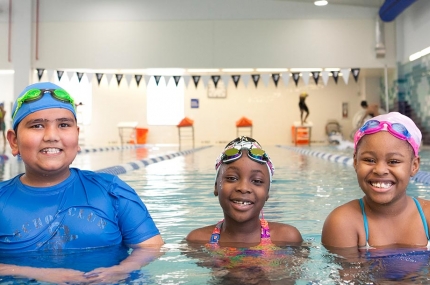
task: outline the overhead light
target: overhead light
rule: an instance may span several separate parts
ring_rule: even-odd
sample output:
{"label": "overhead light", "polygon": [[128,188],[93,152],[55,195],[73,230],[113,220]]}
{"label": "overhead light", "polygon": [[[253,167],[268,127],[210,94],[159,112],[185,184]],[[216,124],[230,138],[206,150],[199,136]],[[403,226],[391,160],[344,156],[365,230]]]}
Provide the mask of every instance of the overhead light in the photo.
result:
{"label": "overhead light", "polygon": [[14,74],[14,70],[0,70],[0,74]]}
{"label": "overhead light", "polygon": [[237,73],[244,72],[252,72],[255,70],[252,68],[227,68],[220,70],[223,72],[239,72]]}
{"label": "overhead light", "polygon": [[221,71],[218,69],[187,69],[187,72],[190,73],[208,73],[210,72],[215,73]]}
{"label": "overhead light", "polygon": [[265,72],[269,73],[278,72],[286,72],[289,70],[286,68],[257,68],[256,71],[259,72]]}
{"label": "overhead light", "polygon": [[420,51],[409,56],[409,60],[412,61],[413,61],[426,55],[430,53],[430,47],[428,47]]}
{"label": "overhead light", "polygon": [[319,6],[324,6],[328,4],[328,1],[324,0],[317,0],[319,1],[315,1],[314,4],[314,5]]}

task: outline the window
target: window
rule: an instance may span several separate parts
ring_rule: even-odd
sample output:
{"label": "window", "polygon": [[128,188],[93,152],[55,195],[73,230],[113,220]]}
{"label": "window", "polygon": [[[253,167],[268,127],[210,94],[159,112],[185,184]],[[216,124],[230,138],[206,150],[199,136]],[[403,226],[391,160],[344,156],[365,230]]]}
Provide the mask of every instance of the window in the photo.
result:
{"label": "window", "polygon": [[168,84],[165,83],[165,78],[162,76],[157,87],[154,76],[152,77],[147,86],[147,119],[148,125],[177,125],[184,117],[184,98],[185,88],[183,79],[179,81],[178,85],[177,87],[173,79],[169,80]]}

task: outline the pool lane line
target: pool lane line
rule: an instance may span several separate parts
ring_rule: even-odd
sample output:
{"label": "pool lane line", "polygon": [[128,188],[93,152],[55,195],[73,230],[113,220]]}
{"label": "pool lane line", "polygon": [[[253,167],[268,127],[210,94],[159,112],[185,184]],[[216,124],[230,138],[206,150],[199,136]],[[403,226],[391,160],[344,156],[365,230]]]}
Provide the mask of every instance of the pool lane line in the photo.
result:
{"label": "pool lane line", "polygon": [[187,155],[204,149],[212,147],[213,146],[206,146],[202,147],[167,154],[143,159],[118,165],[97,170],[94,172],[103,173],[107,173],[115,175],[124,174],[130,171],[136,170],[148,166],[148,165],[171,159],[181,156]]}
{"label": "pool lane line", "polygon": [[288,149],[305,155],[314,156],[334,162],[340,163],[346,165],[352,166],[353,164],[353,158],[342,155],[340,155],[329,153],[318,151],[316,151],[304,148],[295,147],[280,145],[275,145],[278,147]]}
{"label": "pool lane line", "polygon": [[[315,156],[319,158],[325,159],[330,161],[345,164],[343,165],[353,166],[353,158],[345,156],[328,153],[317,151],[313,151],[308,149],[281,145],[275,145],[278,147],[287,149],[306,155]],[[430,184],[430,172],[424,171],[418,171],[416,175],[410,179],[411,181],[426,184]]]}
{"label": "pool lane line", "polygon": [[145,148],[149,146],[147,145],[142,145],[144,144],[140,145],[134,145],[116,146],[98,147],[81,147],[80,151],[78,151],[78,154],[95,152],[104,151],[117,150],[132,149],[141,148]]}

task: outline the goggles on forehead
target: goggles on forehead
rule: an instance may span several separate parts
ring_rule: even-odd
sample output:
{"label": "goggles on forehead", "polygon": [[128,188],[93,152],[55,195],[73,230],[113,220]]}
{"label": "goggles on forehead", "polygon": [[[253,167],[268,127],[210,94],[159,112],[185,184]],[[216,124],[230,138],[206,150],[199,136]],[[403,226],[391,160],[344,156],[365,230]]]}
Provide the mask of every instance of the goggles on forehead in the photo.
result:
{"label": "goggles on forehead", "polygon": [[43,97],[45,93],[48,93],[55,99],[65,103],[70,103],[73,107],[75,110],[75,105],[74,100],[65,90],[61,89],[31,89],[27,91],[22,95],[22,96],[17,99],[17,105],[15,110],[12,116],[12,119],[14,119],[18,111],[24,103],[27,103],[39,100]]}
{"label": "goggles on forehead", "polygon": [[404,125],[399,123],[392,123],[387,121],[369,120],[357,131],[354,138],[355,149],[359,141],[364,135],[373,134],[378,132],[382,130],[385,130],[395,137],[399,139],[407,141],[412,147],[414,151],[415,156],[418,156],[419,146],[417,142],[412,138],[412,136]]}
{"label": "goggles on forehead", "polygon": [[270,178],[272,178],[274,172],[274,168],[269,156],[261,147],[259,143],[255,140],[251,138],[247,137],[240,137],[229,143],[224,151],[217,160],[214,168],[218,171],[222,163],[227,164],[237,160],[242,157],[243,151],[244,149],[248,150],[247,155],[250,159],[259,163],[265,163],[269,169]]}

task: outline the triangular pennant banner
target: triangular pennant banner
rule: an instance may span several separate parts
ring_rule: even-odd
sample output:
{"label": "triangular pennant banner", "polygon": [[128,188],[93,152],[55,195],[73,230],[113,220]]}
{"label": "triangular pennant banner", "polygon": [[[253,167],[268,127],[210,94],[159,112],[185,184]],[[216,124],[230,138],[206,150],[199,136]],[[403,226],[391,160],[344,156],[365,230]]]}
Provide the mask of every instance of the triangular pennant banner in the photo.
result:
{"label": "triangular pennant banner", "polygon": [[265,74],[267,73],[263,74],[262,73],[261,78],[265,86],[267,87],[269,82],[270,76],[270,74]]}
{"label": "triangular pennant banner", "polygon": [[64,71],[61,71],[57,70],[57,75],[58,81],[61,81],[61,79],[64,73]]}
{"label": "triangular pennant banner", "polygon": [[43,75],[45,69],[41,68],[37,68],[36,71],[37,69],[38,80],[40,81]]}
{"label": "triangular pennant banner", "polygon": [[161,78],[161,76],[159,75],[154,75],[154,77],[157,87],[159,83],[159,82]]}
{"label": "triangular pennant banner", "polygon": [[320,76],[320,72],[311,72],[313,78],[316,85],[318,85],[319,78]]}
{"label": "triangular pennant banner", "polygon": [[352,68],[351,71],[353,76],[355,80],[356,83],[358,80],[359,75],[360,71],[360,68]]}
{"label": "triangular pennant banner", "polygon": [[272,74],[272,79],[276,87],[278,86],[278,83],[280,78],[280,74]]}
{"label": "triangular pennant banner", "polygon": [[186,89],[187,88],[191,79],[191,76],[187,75],[183,76],[183,77],[185,85]]}
{"label": "triangular pennant banner", "polygon": [[236,88],[237,88],[240,78],[240,75],[233,75],[231,76]]}
{"label": "triangular pennant banner", "polygon": [[282,73],[281,76],[285,86],[288,86],[289,81],[290,77],[289,73]]}
{"label": "triangular pennant banner", "polygon": [[338,83],[339,71],[331,71],[333,78],[336,84]]}
{"label": "triangular pennant banner", "polygon": [[247,87],[251,76],[248,74],[243,75],[241,77],[243,82],[245,86],[246,87]]}
{"label": "triangular pennant banner", "polygon": [[181,76],[173,76],[174,81],[176,86],[178,86],[178,84],[181,78]]}
{"label": "triangular pennant banner", "polygon": [[197,76],[192,76],[193,81],[196,88],[198,87],[198,84],[200,80],[201,76],[195,75]]}
{"label": "triangular pennant banner", "polygon": [[220,79],[220,76],[218,75],[214,75],[216,76],[211,76],[212,80],[214,84],[215,88],[217,88],[218,83]]}
{"label": "triangular pennant banner", "polygon": [[142,75],[137,74],[135,75],[134,76],[135,80],[138,87],[139,87],[140,81],[141,83]]}
{"label": "triangular pennant banner", "polygon": [[310,76],[310,72],[303,72],[301,73],[302,75],[302,79],[305,85],[308,85]]}
{"label": "triangular pennant banner", "polygon": [[171,76],[169,76],[165,75],[164,77],[165,81],[165,85],[167,86],[171,78]]}
{"label": "triangular pennant banner", "polygon": [[350,69],[341,69],[342,76],[345,83],[346,84],[348,84],[350,72]]}
{"label": "triangular pennant banner", "polygon": [[256,88],[257,88],[260,77],[260,75],[258,74],[253,74],[252,77],[252,79]]}
{"label": "triangular pennant banner", "polygon": [[222,75],[221,78],[223,82],[225,88],[227,88],[229,84],[230,80],[230,76],[228,75]]}
{"label": "triangular pennant banner", "polygon": [[292,73],[292,76],[296,86],[297,86],[300,78],[300,74],[299,72],[296,72]]}
{"label": "triangular pennant banner", "polygon": [[210,78],[207,74],[206,76],[202,76],[202,80],[204,85],[204,88],[206,88],[208,84]]}
{"label": "triangular pennant banner", "polygon": [[123,74],[115,74],[115,75],[117,82],[118,86],[119,86],[121,81],[123,77]]}
{"label": "triangular pennant banner", "polygon": [[102,73],[95,73],[98,84],[99,86],[100,84],[100,83],[104,74]]}
{"label": "triangular pennant banner", "polygon": [[329,77],[329,71],[323,71],[321,74],[321,75],[324,85],[327,85]]}
{"label": "triangular pennant banner", "polygon": [[81,82],[81,80],[84,74],[83,72],[76,72],[77,78],[78,78],[78,82]]}

